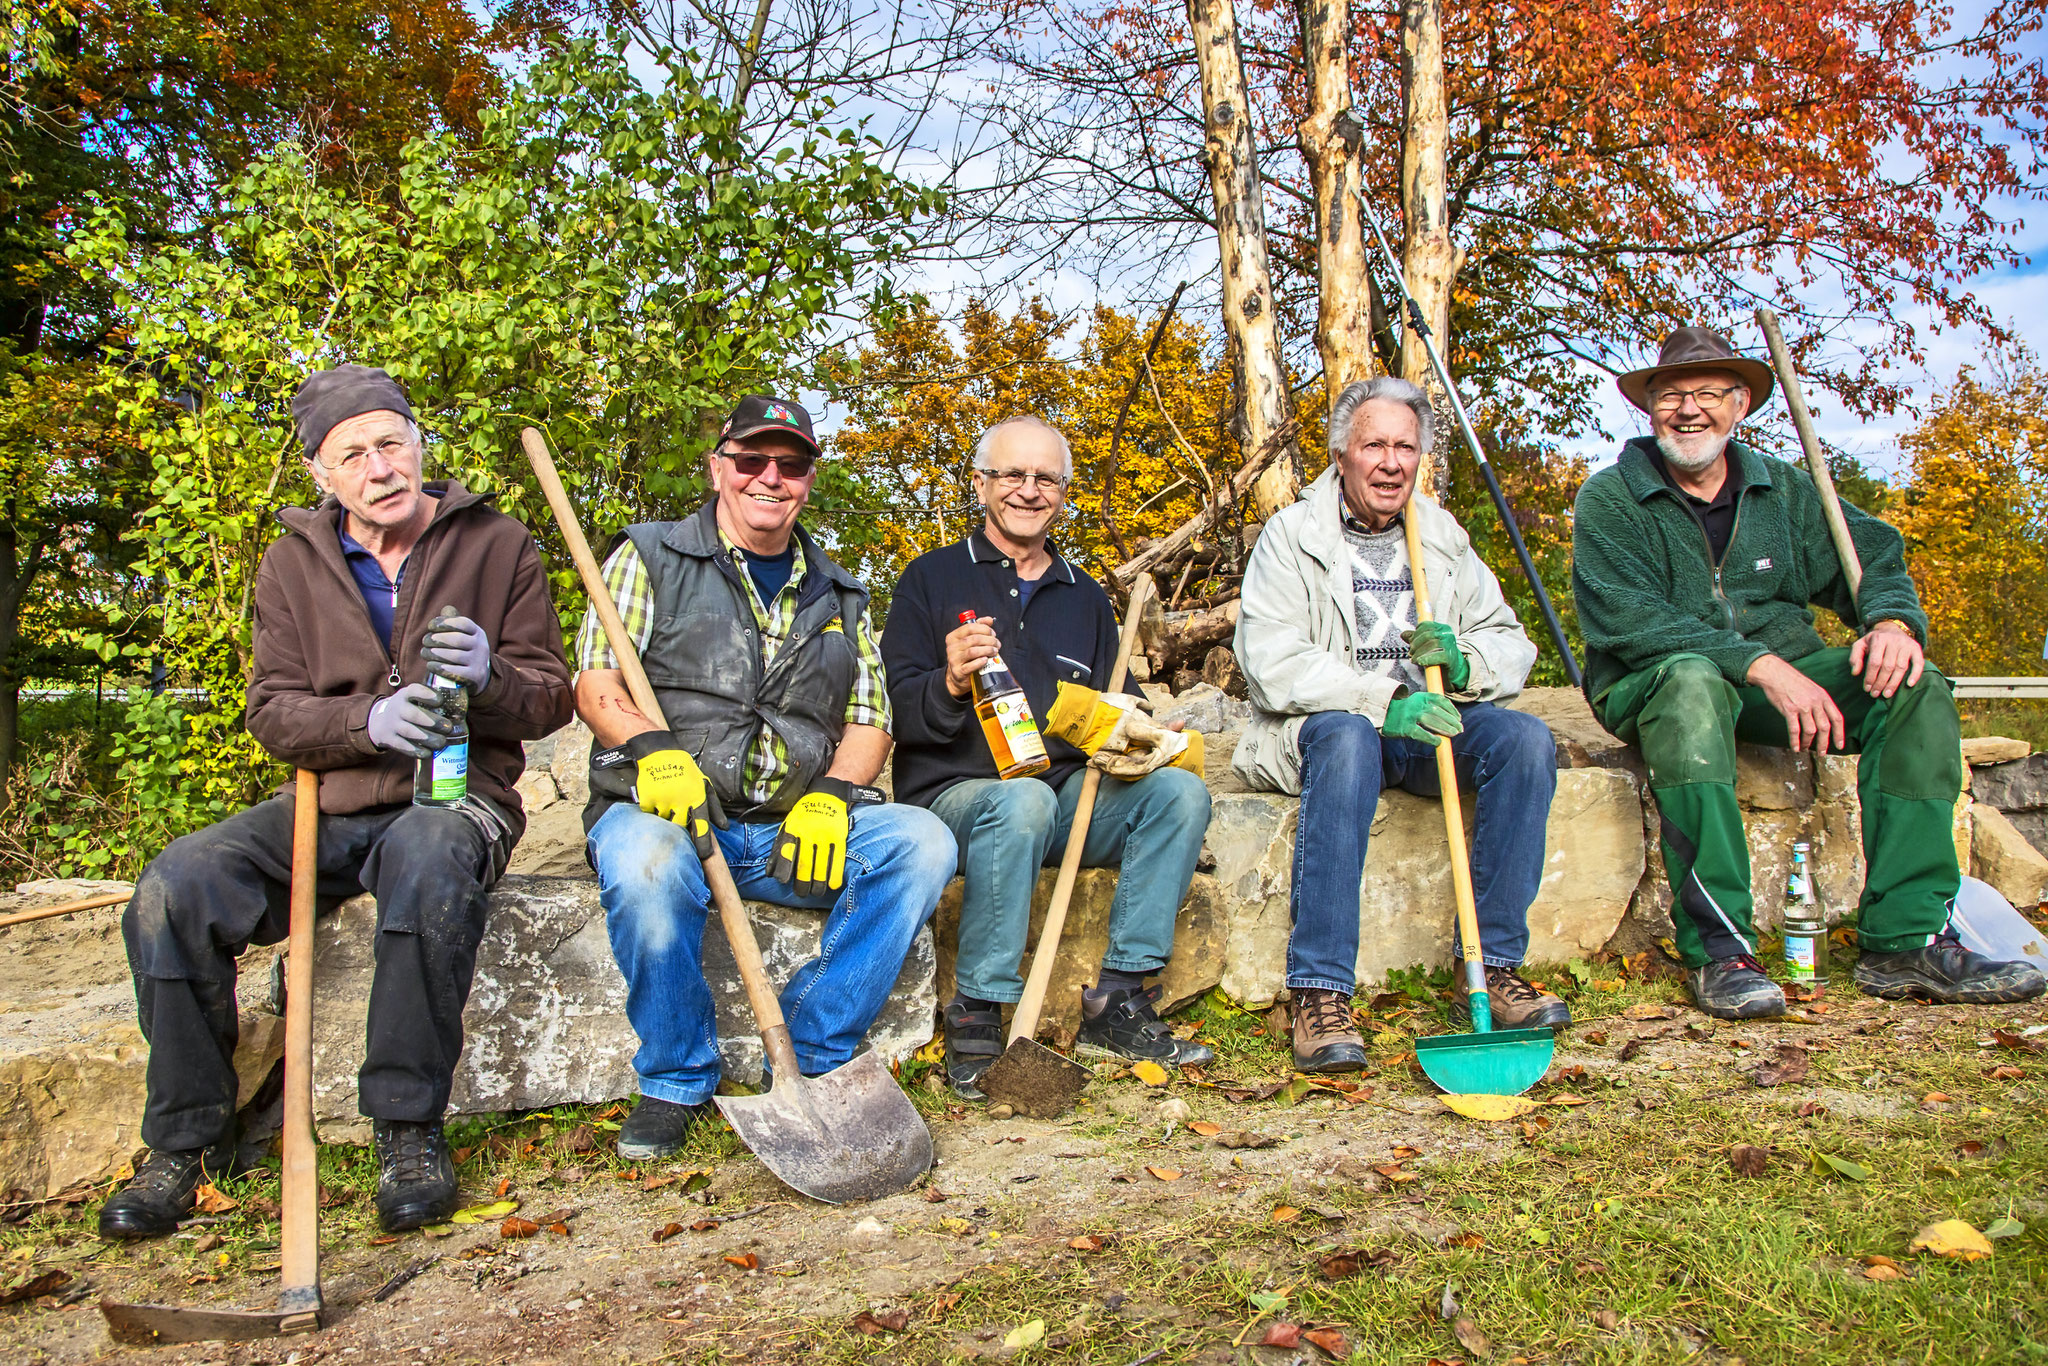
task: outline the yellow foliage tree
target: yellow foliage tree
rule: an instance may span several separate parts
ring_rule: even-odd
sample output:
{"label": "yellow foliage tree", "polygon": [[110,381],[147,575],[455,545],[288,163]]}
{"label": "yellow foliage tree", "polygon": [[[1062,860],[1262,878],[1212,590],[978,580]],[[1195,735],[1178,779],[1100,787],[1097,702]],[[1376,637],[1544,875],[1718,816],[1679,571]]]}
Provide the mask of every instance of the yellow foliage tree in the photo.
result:
{"label": "yellow foliage tree", "polygon": [[1930,656],[1949,672],[1965,675],[2018,675],[2039,673],[2044,632],[2048,632],[2048,375],[2024,360],[1996,371],[1988,384],[1965,367],[1928,415],[1901,443],[1910,458],[1909,483],[1891,509],[1892,519],[1906,539],[1908,560],[1930,620]]}

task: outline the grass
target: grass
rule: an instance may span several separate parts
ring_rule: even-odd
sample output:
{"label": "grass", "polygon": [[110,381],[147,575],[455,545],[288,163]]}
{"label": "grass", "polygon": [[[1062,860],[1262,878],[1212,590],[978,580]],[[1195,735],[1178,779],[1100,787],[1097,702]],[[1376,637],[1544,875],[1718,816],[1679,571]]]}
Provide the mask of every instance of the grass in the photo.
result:
{"label": "grass", "polygon": [[2037,752],[2048,750],[2048,701],[2028,699],[1965,699],[1958,700],[1963,736],[1968,737],[1997,735],[2027,740]]}

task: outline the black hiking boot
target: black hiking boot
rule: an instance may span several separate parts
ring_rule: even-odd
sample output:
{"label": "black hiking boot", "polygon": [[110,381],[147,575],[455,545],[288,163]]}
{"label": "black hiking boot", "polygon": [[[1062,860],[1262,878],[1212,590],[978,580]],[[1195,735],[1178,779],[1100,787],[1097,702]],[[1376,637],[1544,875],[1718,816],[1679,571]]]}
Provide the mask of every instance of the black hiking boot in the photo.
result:
{"label": "black hiking boot", "polygon": [[174,1232],[179,1222],[192,1214],[199,1185],[233,1174],[234,1144],[229,1140],[207,1148],[188,1150],[151,1150],[123,1189],[110,1197],[101,1208],[98,1225],[101,1237],[113,1239],[136,1239],[162,1236]]}
{"label": "black hiking boot", "polygon": [[2048,984],[2041,971],[2024,962],[1997,961],[1966,948],[1952,933],[1943,932],[1930,946],[1890,954],[1862,953],[1853,972],[1859,989],[1867,995],[1888,999],[1915,998],[1939,1003],[2010,1004],[2040,997]]}
{"label": "black hiking boot", "polygon": [[986,1099],[977,1082],[1005,1050],[1000,1006],[986,1009],[972,1008],[957,997],[945,1007],[943,1015],[944,1039],[944,1070],[947,1083],[955,1094],[966,1100],[978,1102]]}
{"label": "black hiking boot", "polygon": [[1121,988],[1102,993],[1098,988],[1083,989],[1081,1019],[1074,1050],[1076,1054],[1130,1061],[1146,1060],[1177,1067],[1206,1064],[1214,1060],[1213,1049],[1193,1041],[1174,1038],[1172,1028],[1156,1016],[1158,986],[1144,989]]}
{"label": "black hiking boot", "polygon": [[[1512,968],[1488,965],[1485,973],[1492,1027],[1496,1030],[1547,1028],[1557,1031],[1568,1027],[1572,1021],[1569,1007],[1555,995],[1539,990]],[[1453,975],[1457,988],[1451,1008],[1453,1022],[1469,1028],[1471,1017],[1463,959],[1453,959]]]}
{"label": "black hiking boot", "polygon": [[695,1126],[715,1113],[715,1104],[707,1101],[689,1105],[643,1096],[622,1124],[615,1145],[620,1158],[635,1161],[655,1160],[673,1154],[683,1146]]}
{"label": "black hiking boot", "polygon": [[1785,1013],[1783,990],[1769,979],[1758,962],[1750,955],[1740,955],[1688,970],[1687,981],[1696,1006],[1704,1013],[1726,1019],[1747,1019],[1777,1017]]}
{"label": "black hiking boot", "polygon": [[379,1165],[379,1179],[375,1203],[381,1226],[390,1234],[445,1221],[457,1208],[459,1190],[442,1123],[373,1120],[373,1141]]}

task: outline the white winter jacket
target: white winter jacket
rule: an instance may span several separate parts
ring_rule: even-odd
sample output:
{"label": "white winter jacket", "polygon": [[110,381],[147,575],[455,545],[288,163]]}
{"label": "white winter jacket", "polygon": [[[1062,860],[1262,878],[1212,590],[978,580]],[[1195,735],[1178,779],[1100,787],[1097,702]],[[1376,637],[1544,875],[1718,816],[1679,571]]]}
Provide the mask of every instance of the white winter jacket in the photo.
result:
{"label": "white winter jacket", "polygon": [[[1279,512],[1265,525],[1246,568],[1233,647],[1255,711],[1234,753],[1233,770],[1249,787],[1297,794],[1301,791],[1300,729],[1308,715],[1324,711],[1353,711],[1381,726],[1390,703],[1409,689],[1394,677],[1363,675],[1355,665],[1356,629],[1349,547],[1342,533],[1341,491],[1334,462],[1297,502]],[[1520,692],[1538,653],[1461,526],[1432,500],[1417,492],[1409,515],[1417,517],[1426,577],[1435,618],[1452,626],[1472,671],[1465,690],[1452,695],[1460,701],[1507,700]]]}

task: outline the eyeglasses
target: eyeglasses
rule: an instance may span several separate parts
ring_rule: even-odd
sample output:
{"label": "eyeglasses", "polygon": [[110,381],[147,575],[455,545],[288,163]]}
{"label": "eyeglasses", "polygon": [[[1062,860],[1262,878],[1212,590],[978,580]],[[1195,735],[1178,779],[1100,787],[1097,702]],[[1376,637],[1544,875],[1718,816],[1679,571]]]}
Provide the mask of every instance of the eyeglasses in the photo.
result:
{"label": "eyeglasses", "polygon": [[1746,386],[1733,385],[1717,388],[1711,387],[1692,390],[1663,390],[1653,397],[1654,411],[1661,413],[1676,412],[1683,407],[1686,399],[1691,398],[1703,412],[1714,412],[1721,408],[1728,396],[1740,389],[1747,393]]}
{"label": "eyeglasses", "polygon": [[1013,469],[1000,471],[978,468],[975,473],[988,479],[1004,490],[1017,490],[1031,485],[1056,494],[1070,482],[1065,476],[1042,474]]}
{"label": "eyeglasses", "polygon": [[1419,447],[1412,443],[1402,442],[1390,443],[1382,441],[1373,441],[1360,444],[1354,448],[1357,454],[1366,457],[1376,462],[1384,457],[1390,452],[1403,459],[1419,456]]}
{"label": "eyeglasses", "polygon": [[731,462],[736,473],[749,478],[762,474],[772,459],[782,477],[788,480],[799,480],[809,477],[815,470],[815,459],[806,455],[774,456],[756,452],[719,451],[718,453]]}
{"label": "eyeglasses", "polygon": [[374,446],[348,450],[337,461],[317,460],[321,466],[331,472],[349,471],[354,472],[362,469],[367,458],[373,452],[383,458],[387,463],[395,465],[406,452],[418,444],[411,438],[388,438]]}

